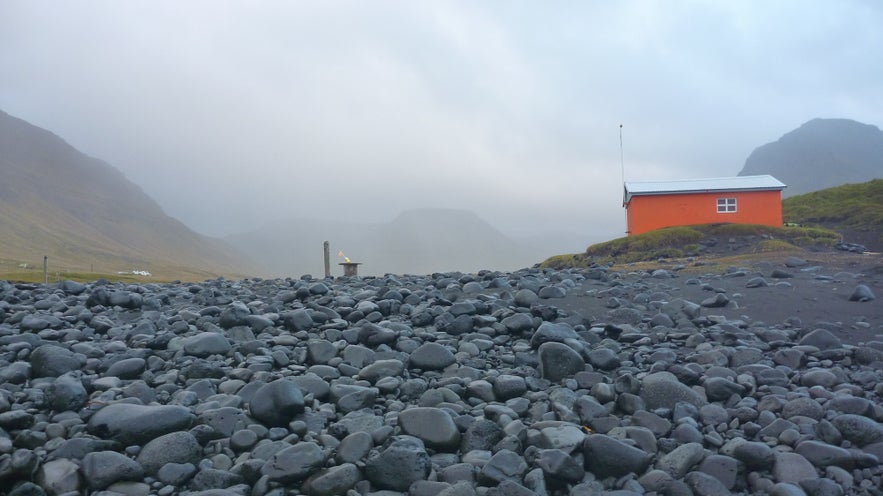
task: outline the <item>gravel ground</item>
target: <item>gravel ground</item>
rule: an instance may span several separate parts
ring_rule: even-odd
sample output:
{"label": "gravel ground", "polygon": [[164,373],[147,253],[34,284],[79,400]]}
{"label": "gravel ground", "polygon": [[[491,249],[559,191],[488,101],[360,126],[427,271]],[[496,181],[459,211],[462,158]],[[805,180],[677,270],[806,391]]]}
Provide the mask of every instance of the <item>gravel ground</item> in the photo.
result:
{"label": "gravel ground", "polygon": [[138,285],[70,282],[47,286],[0,282],[0,493],[20,495],[66,494],[137,495],[442,495],[707,495],[740,494],[807,495],[882,494],[883,420],[883,318],[879,259],[815,254],[806,258],[778,257],[727,267],[696,261],[574,270],[462,273],[325,280],[311,278]]}

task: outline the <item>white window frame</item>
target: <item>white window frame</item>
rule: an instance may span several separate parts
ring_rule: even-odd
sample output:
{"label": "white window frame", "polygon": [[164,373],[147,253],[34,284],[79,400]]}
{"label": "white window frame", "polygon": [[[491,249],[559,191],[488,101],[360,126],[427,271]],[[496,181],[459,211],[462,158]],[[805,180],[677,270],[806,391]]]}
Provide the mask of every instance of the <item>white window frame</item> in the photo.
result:
{"label": "white window frame", "polygon": [[717,213],[722,214],[737,213],[737,199],[734,197],[724,197],[722,198],[717,198]]}

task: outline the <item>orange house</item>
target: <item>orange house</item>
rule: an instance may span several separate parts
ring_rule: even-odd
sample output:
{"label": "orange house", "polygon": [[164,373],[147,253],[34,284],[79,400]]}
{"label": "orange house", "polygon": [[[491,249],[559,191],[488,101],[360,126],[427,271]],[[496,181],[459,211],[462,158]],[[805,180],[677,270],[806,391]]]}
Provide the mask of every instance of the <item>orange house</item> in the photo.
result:
{"label": "orange house", "polygon": [[623,206],[626,210],[628,236],[666,227],[699,224],[728,223],[760,224],[778,227],[782,225],[781,191],[787,186],[770,175],[760,175],[671,181],[625,182]]}

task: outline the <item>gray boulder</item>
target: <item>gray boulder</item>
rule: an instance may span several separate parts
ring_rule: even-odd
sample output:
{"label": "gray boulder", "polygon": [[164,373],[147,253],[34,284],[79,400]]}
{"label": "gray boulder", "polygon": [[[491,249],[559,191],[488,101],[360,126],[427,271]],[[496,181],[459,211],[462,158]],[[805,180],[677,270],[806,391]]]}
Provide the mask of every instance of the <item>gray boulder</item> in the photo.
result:
{"label": "gray boulder", "polygon": [[37,484],[45,490],[48,494],[57,495],[68,493],[79,493],[83,487],[83,482],[80,475],[79,466],[71,460],[63,459],[55,459],[47,462],[41,465],[37,471],[36,480]]}
{"label": "gray boulder", "polygon": [[705,299],[700,302],[700,306],[708,308],[722,308],[727,306],[730,301],[728,297],[722,293],[718,293],[713,296]]}
{"label": "gray boulder", "polygon": [[814,346],[822,350],[837,348],[842,346],[841,340],[826,329],[815,329],[803,337],[799,342],[800,345],[805,345]]}
{"label": "gray boulder", "polygon": [[301,442],[276,452],[261,468],[261,473],[271,480],[285,484],[295,483],[305,479],[319,470],[325,464],[325,456],[321,447],[313,442]]}
{"label": "gray boulder", "polygon": [[585,474],[584,468],[567,452],[557,449],[545,449],[540,451],[535,463],[543,472],[547,479],[554,481],[559,481],[568,484],[574,484],[580,482]]}
{"label": "gray boulder", "polygon": [[539,298],[537,294],[533,291],[529,289],[523,288],[525,289],[520,289],[515,293],[514,298],[515,303],[517,306],[529,308],[534,304],[538,302]]}
{"label": "gray boulder", "polygon": [[843,438],[861,447],[870,444],[877,443],[883,441],[883,425],[867,417],[853,414],[836,415],[831,421],[838,431],[842,434]]}
{"label": "gray boulder", "polygon": [[404,433],[419,439],[428,447],[438,450],[447,451],[456,450],[460,442],[460,434],[451,416],[440,408],[418,407],[405,410],[399,413],[398,421]]}
{"label": "gray boulder", "polygon": [[225,355],[233,348],[225,336],[219,333],[211,332],[203,332],[186,338],[183,344],[183,349],[187,354],[199,357],[207,357],[211,355]]}
{"label": "gray boulder", "polygon": [[544,342],[539,347],[538,353],[540,377],[547,379],[552,382],[558,382],[565,378],[570,377],[579,372],[585,370],[585,363],[581,355],[567,345],[557,342]]}
{"label": "gray boulder", "polygon": [[501,427],[494,422],[483,418],[480,418],[471,423],[462,437],[461,450],[464,454],[474,450],[489,451],[504,437],[504,433]]}
{"label": "gray boulder", "polygon": [[449,349],[442,345],[434,342],[428,342],[423,344],[416,349],[409,355],[408,368],[415,368],[425,370],[441,370],[457,362],[454,355]]}
{"label": "gray boulder", "polygon": [[673,409],[678,402],[685,402],[698,407],[702,406],[706,403],[698,393],[678,380],[674,375],[668,372],[657,372],[644,377],[641,384],[640,396],[644,401],[648,410],[653,410],[659,408]]}
{"label": "gray boulder", "polygon": [[764,443],[758,442],[745,442],[736,446],[733,451],[733,456],[738,460],[745,464],[750,469],[760,469],[769,468],[775,462],[775,452],[771,447]]}
{"label": "gray boulder", "polygon": [[69,411],[76,411],[83,407],[88,399],[88,394],[79,377],[73,373],[67,373],[57,377],[46,390],[45,395],[45,401],[50,408],[58,412]]}
{"label": "gray boulder", "polygon": [[798,453],[788,452],[786,453],[777,453],[775,457],[775,463],[773,467],[773,473],[774,477],[777,482],[797,484],[804,480],[818,478],[819,476],[818,472],[808,460]]}
{"label": "gray boulder", "polygon": [[385,377],[395,377],[401,375],[404,370],[405,366],[400,360],[392,359],[378,360],[366,366],[360,370],[358,375],[360,379],[364,379],[374,383]]}
{"label": "gray boulder", "polygon": [[630,473],[643,474],[649,466],[652,459],[652,455],[612,437],[602,434],[588,435],[583,444],[583,449],[585,468],[599,478],[614,477],[620,477]]}
{"label": "gray boulder", "polygon": [[188,408],[175,405],[142,405],[126,403],[115,403],[106,406],[97,411],[89,420],[87,428],[90,433],[99,437],[118,441],[126,445],[141,444],[168,433],[188,429],[194,420],[194,416]]}
{"label": "gray boulder", "polygon": [[875,299],[875,295],[871,289],[867,285],[861,284],[859,286],[858,284],[849,298],[850,301],[865,302],[871,301]]}
{"label": "gray boulder", "polygon": [[91,489],[96,490],[102,490],[119,481],[140,481],[144,476],[144,470],[138,462],[120,453],[112,451],[100,451],[89,453],[83,457],[81,469],[85,479]]}
{"label": "gray boulder", "polygon": [[531,331],[534,329],[534,323],[533,319],[529,314],[523,313],[517,313],[504,318],[501,322],[510,333],[517,333]]}
{"label": "gray boulder", "polygon": [[525,379],[519,376],[506,374],[502,374],[495,379],[493,386],[493,392],[498,401],[504,401],[521,396],[526,393],[527,387]]}
{"label": "gray boulder", "polygon": [[146,360],[139,357],[133,357],[129,358],[125,358],[115,362],[109,366],[103,376],[116,377],[125,380],[132,380],[138,378],[144,371],[146,367]]}
{"label": "gray boulder", "polygon": [[202,453],[202,448],[195,437],[188,431],[179,431],[160,436],[148,442],[141,450],[136,460],[148,474],[156,474],[161,467],[168,463],[176,463],[183,464],[190,463],[197,464]]}
{"label": "gray boulder", "polygon": [[249,411],[252,417],[270,427],[284,427],[298,414],[304,412],[305,406],[302,391],[292,382],[285,379],[278,379],[260,387],[253,395],[249,404]]}
{"label": "gray boulder", "polygon": [[312,317],[306,309],[298,309],[293,311],[285,313],[282,317],[284,326],[289,330],[297,332],[298,331],[303,331],[311,329],[315,324]]}
{"label": "gray boulder", "polygon": [[534,333],[530,343],[533,348],[537,348],[544,343],[551,342],[557,342],[561,343],[569,339],[579,340],[579,336],[573,328],[569,324],[561,323],[543,322]]}
{"label": "gray boulder", "polygon": [[512,451],[507,449],[501,449],[494,454],[491,458],[481,469],[479,476],[479,481],[488,485],[496,485],[508,481],[520,483],[523,475],[529,467],[523,457]]}
{"label": "gray boulder", "polygon": [[423,444],[419,439],[408,436],[401,436],[394,439],[389,446],[378,454],[368,459],[365,465],[365,474],[370,482],[380,488],[396,491],[407,491],[411,484],[420,480],[426,480],[430,473],[432,466],[431,460]]}
{"label": "gray boulder", "polygon": [[695,466],[701,462],[705,457],[706,453],[701,443],[688,443],[679,446],[670,452],[662,456],[657,463],[658,468],[668,473],[675,479],[681,479]]}
{"label": "gray boulder", "polygon": [[56,345],[46,344],[38,347],[30,354],[31,372],[32,377],[57,377],[69,372],[80,369],[81,363],[74,353],[67,349]]}
{"label": "gray boulder", "polygon": [[345,463],[321,471],[311,476],[303,485],[302,489],[308,494],[312,496],[334,496],[346,494],[351,489],[362,479],[359,468],[355,464],[349,463]]}

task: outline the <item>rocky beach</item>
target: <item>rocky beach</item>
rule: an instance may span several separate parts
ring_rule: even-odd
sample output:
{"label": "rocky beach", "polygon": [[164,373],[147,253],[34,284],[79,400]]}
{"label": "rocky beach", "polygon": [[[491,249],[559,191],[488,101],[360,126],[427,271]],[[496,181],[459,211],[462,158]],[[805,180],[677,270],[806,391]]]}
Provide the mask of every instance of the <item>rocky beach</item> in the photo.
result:
{"label": "rocky beach", "polygon": [[753,494],[827,496],[883,493],[883,312],[879,258],[843,254],[834,261],[788,257],[729,267],[704,266],[701,261],[564,270],[526,269],[514,272],[449,273],[337,279],[211,280],[200,283],[140,284],[62,282],[54,285],[0,283],[0,493],[12,495],[375,495],[379,496],[680,495]]}

